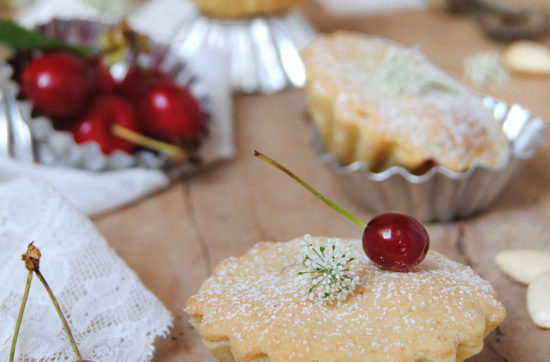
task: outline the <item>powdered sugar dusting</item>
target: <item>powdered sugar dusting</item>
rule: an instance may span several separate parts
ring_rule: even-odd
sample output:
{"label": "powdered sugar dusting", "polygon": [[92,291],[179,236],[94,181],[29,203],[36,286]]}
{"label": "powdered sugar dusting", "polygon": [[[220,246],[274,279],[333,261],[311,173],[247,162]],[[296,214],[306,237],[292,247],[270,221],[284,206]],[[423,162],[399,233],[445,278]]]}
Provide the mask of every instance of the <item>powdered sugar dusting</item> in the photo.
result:
{"label": "powdered sugar dusting", "polygon": [[[497,165],[505,161],[508,154],[507,140],[498,123],[482,103],[482,99],[459,81],[435,65],[423,54],[415,48],[408,48],[382,39],[343,33],[316,39],[303,53],[308,73],[308,97],[314,97],[332,91],[337,94],[332,115],[336,121],[344,125],[355,120],[359,121],[361,132],[377,136],[367,140],[374,150],[392,145],[401,150],[389,155],[392,160],[406,167],[416,166],[430,159],[455,171],[463,171],[476,161],[490,165]],[[416,155],[417,165],[410,165],[407,160],[412,154]],[[317,111],[312,111],[314,119],[319,117]],[[339,133],[335,128],[325,133]],[[324,122],[316,119],[318,125]]]}
{"label": "powdered sugar dusting", "polygon": [[[493,288],[468,267],[451,261],[436,252],[430,252],[424,262],[408,273],[403,273],[381,270],[365,256],[359,240],[307,236],[284,243],[259,243],[244,256],[227,260],[220,265],[215,274],[206,281],[197,295],[189,300],[185,310],[195,318],[202,318],[199,332],[209,340],[230,339],[232,352],[239,358],[264,353],[273,361],[286,361],[294,359],[321,360],[349,360],[351,355],[364,360],[412,360],[435,353],[454,353],[465,343],[481,343],[485,330],[494,328],[504,318],[504,309],[495,297]],[[353,293],[339,305],[320,303],[303,298],[303,285],[297,276],[303,266],[297,257],[302,249],[311,243],[316,249],[323,245],[334,245],[341,250],[349,248],[351,257],[356,258],[354,269],[360,278]]]}

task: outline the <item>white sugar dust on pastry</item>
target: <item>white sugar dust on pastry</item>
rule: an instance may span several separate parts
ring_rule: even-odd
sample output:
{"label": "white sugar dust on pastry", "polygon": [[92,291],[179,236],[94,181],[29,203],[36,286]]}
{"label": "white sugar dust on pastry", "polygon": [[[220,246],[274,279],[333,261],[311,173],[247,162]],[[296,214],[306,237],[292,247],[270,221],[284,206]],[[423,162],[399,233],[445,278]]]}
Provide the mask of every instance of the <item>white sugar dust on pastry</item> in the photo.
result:
{"label": "white sugar dust on pastry", "polygon": [[[197,295],[190,298],[185,309],[191,316],[191,321],[202,336],[205,344],[219,361],[366,361],[460,361],[479,352],[483,345],[483,338],[503,320],[505,313],[503,306],[495,299],[495,292],[489,283],[481,278],[469,267],[453,262],[436,252],[430,252],[424,261],[409,272],[394,272],[381,269],[364,255],[360,240],[306,236],[288,242],[270,243],[259,243],[241,257],[227,259],[216,268],[215,274],[204,283]],[[309,299],[304,293],[306,287],[297,275],[304,269],[300,252],[310,245],[318,250],[321,246],[334,245],[337,253],[344,252],[355,260],[349,266],[357,276],[355,288],[339,303],[325,303]]]}
{"label": "white sugar dust on pastry", "polygon": [[372,171],[379,171],[395,165],[400,165],[414,172],[430,161],[454,171],[464,171],[477,162],[492,166],[502,164],[508,156],[508,142],[499,124],[483,105],[481,97],[430,61],[425,55],[415,48],[408,48],[386,40],[352,33],[339,32],[331,35],[321,36],[312,42],[303,52],[307,78],[306,92],[309,111],[319,131],[325,148],[336,155],[344,165],[357,161],[365,162]]}

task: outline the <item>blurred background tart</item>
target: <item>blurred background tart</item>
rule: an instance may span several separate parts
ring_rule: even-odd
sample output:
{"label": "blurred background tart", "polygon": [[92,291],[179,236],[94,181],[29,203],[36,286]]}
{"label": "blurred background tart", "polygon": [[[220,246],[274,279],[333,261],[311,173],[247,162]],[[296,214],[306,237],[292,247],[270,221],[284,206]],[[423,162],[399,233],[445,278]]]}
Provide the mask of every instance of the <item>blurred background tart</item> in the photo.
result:
{"label": "blurred background tart", "polygon": [[295,5],[301,2],[303,0],[193,0],[203,13],[213,17],[226,18],[230,18],[234,19],[265,15],[270,15],[285,12]]}
{"label": "blurred background tart", "polygon": [[394,42],[375,37],[345,32],[317,37],[303,52],[307,78],[306,93],[309,112],[320,135],[325,150],[336,155],[342,165],[347,165],[357,161],[364,162],[372,172],[380,172],[392,166],[401,166],[412,172],[420,170],[428,164],[440,165],[452,171],[461,172],[466,170],[476,162],[495,167],[506,161],[508,154],[508,141],[500,125],[483,103],[483,98],[430,61],[419,49],[402,46]]}

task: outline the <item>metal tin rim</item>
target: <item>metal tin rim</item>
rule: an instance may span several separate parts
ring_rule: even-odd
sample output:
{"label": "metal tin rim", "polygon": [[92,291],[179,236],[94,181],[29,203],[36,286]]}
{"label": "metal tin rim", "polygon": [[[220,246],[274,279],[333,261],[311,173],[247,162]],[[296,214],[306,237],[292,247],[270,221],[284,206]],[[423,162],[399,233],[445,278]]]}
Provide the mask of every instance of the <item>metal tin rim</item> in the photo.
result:
{"label": "metal tin rim", "polygon": [[[334,170],[341,174],[349,174],[357,172],[361,172],[372,181],[377,182],[382,182],[397,174],[410,183],[421,184],[429,181],[440,174],[448,178],[456,180],[463,180],[468,178],[479,169],[486,170],[493,173],[499,172],[507,169],[512,159],[517,159],[521,161],[527,160],[533,156],[537,147],[545,143],[545,134],[547,127],[543,120],[537,117],[531,115],[530,121],[535,123],[534,127],[538,128],[539,133],[534,135],[532,140],[526,148],[522,149],[516,149],[513,145],[516,139],[507,134],[510,146],[508,156],[505,162],[495,166],[491,166],[480,162],[474,162],[472,166],[467,170],[463,172],[459,172],[453,171],[442,166],[436,166],[430,169],[427,173],[420,175],[413,174],[405,168],[401,166],[393,166],[381,172],[372,172],[364,162],[357,161],[345,166],[340,165],[336,155],[326,151],[323,146],[318,132],[314,131],[313,144],[321,161],[331,165]],[[489,96],[484,96],[483,102],[489,110],[494,110],[496,105],[506,103]],[[505,119],[500,120],[504,126]],[[518,105],[507,106],[510,107],[515,106],[522,107]]]}

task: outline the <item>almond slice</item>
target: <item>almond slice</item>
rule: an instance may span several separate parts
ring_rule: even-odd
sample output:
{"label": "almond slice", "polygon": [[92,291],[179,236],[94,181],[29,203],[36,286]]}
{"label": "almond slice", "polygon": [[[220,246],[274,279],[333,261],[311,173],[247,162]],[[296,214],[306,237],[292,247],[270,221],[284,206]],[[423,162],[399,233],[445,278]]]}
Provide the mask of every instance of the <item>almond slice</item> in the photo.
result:
{"label": "almond slice", "polygon": [[533,282],[529,286],[527,292],[527,303],[528,311],[534,323],[538,326],[544,328],[550,328],[550,270],[537,276]]}
{"label": "almond slice", "polygon": [[514,249],[499,252],[495,258],[495,262],[502,272],[520,283],[527,284],[531,283],[537,275],[550,269],[550,252],[546,251],[530,249]]}
{"label": "almond slice", "polygon": [[504,54],[504,61],[507,67],[512,71],[522,73],[537,75],[550,75],[550,49],[542,44],[528,41],[520,41],[513,44],[507,48]]}

